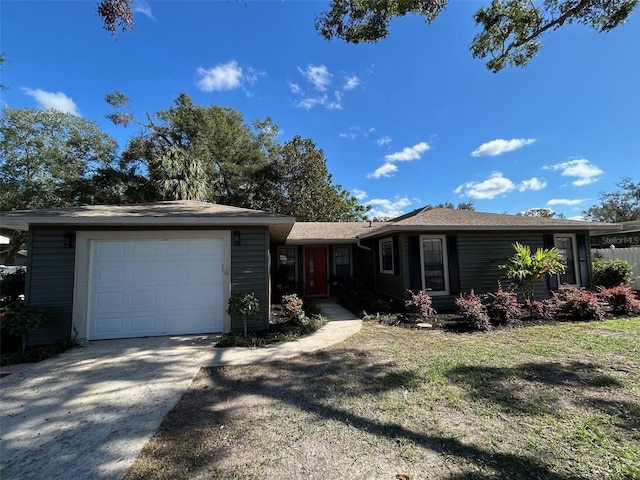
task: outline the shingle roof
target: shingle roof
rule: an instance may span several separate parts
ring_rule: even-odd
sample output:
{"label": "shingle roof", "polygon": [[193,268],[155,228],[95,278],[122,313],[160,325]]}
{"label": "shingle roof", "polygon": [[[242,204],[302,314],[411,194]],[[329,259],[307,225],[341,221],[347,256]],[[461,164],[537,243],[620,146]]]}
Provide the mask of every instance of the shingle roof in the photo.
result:
{"label": "shingle roof", "polygon": [[458,210],[446,208],[423,208],[414,211],[383,224],[383,226],[375,231],[364,234],[364,237],[397,231],[416,230],[432,231],[455,230],[544,230],[551,231],[572,230],[583,230],[590,231],[620,228],[614,224],[528,216],[488,213],[465,210]]}
{"label": "shingle roof", "polygon": [[209,217],[255,217],[286,218],[286,216],[250,209],[212,203],[183,200],[122,205],[89,205],[77,207],[34,210],[20,210],[1,212],[2,218],[23,217],[27,218],[40,217],[83,218],[146,217],[194,217],[198,218]]}
{"label": "shingle roof", "polygon": [[287,244],[322,243],[355,243],[359,235],[371,232],[385,223],[372,222],[296,222],[293,227],[287,239]]}
{"label": "shingle roof", "polygon": [[167,201],[126,205],[89,205],[80,207],[0,212],[0,224],[5,228],[27,230],[29,225],[118,226],[137,226],[141,227],[176,226],[184,227],[205,226],[231,226],[254,225],[269,226],[271,234],[283,242],[295,221],[293,217],[256,210],[203,202],[180,200],[182,201]]}

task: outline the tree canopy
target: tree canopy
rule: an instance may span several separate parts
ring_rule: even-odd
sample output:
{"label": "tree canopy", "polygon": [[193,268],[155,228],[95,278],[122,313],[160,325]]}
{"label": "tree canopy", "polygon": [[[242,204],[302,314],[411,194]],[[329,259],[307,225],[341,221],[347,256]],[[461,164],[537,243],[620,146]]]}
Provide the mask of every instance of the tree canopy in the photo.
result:
{"label": "tree canopy", "polygon": [[142,126],[143,132],[131,140],[123,153],[120,168],[147,173],[139,183],[138,194],[148,201],[175,199],[201,200],[292,215],[303,221],[356,221],[365,219],[367,209],[339,185],[334,185],[327,169],[324,153],[310,140],[297,136],[281,145],[277,140],[278,128],[269,118],[247,124],[241,114],[229,107],[210,106],[206,107],[194,104],[188,95],[181,94],[170,109],[160,111],[141,122],[127,112],[128,100],[121,92],[114,92],[105,99],[117,109],[108,117],[114,122],[125,126],[133,122]]}
{"label": "tree canopy", "polygon": [[584,218],[589,221],[608,222],[616,223],[629,221],[640,220],[640,182],[634,183],[631,178],[626,177],[617,183],[618,190],[614,192],[603,192],[600,196],[600,204],[594,206],[583,212]]}
{"label": "tree canopy", "polygon": [[[543,34],[572,23],[582,24],[601,32],[608,32],[625,22],[638,4],[638,0],[546,0],[542,2],[527,0],[492,0],[491,5],[481,7],[474,16],[474,21],[481,30],[473,39],[470,49],[473,57],[487,60],[486,67],[496,73],[507,66],[525,67],[537,55],[542,45],[540,39]],[[316,19],[316,28],[325,39],[338,38],[350,43],[376,42],[388,36],[390,23],[395,18],[410,14],[422,16],[428,24],[446,8],[447,0],[400,0],[396,1],[378,0],[331,0],[330,9]]]}
{"label": "tree canopy", "polygon": [[[480,30],[471,43],[470,50],[474,58],[486,59],[486,67],[495,73],[509,66],[524,67],[530,63],[540,50],[542,45],[540,38],[546,33],[573,23],[585,25],[599,32],[607,32],[624,23],[637,6],[640,0],[546,0],[540,3],[529,0],[492,0],[490,5],[481,7],[473,17]],[[376,42],[387,37],[392,19],[410,14],[421,16],[430,24],[447,6],[447,0],[331,0],[330,8],[316,19],[315,28],[323,38],[330,40],[336,38],[351,43]],[[98,15],[102,18],[104,28],[115,35],[119,31],[134,31],[133,0],[101,0],[98,5]]]}

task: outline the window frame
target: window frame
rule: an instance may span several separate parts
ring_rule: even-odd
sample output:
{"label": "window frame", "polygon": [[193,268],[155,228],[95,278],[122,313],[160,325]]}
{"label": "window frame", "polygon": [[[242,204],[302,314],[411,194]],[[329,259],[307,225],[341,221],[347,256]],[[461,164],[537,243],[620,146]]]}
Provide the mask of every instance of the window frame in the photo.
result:
{"label": "window frame", "polygon": [[[387,237],[379,240],[379,272],[382,274],[394,274],[395,270],[395,261],[393,251],[393,237]],[[384,269],[384,263],[383,246],[388,243],[392,244],[391,245],[391,251],[390,255],[391,259],[391,269]]]}
{"label": "window frame", "polygon": [[[352,277],[353,275],[352,247],[346,245],[335,245],[333,248],[333,274],[338,277],[345,278]],[[349,272],[347,276],[345,277],[338,275],[337,270],[337,265],[336,261],[337,257],[337,250],[342,248],[346,249],[348,254],[347,256],[348,258]]]}
{"label": "window frame", "polygon": [[277,271],[279,271],[281,266],[283,266],[283,262],[281,260],[281,250],[285,250],[292,249],[293,251],[293,264],[294,278],[293,282],[297,284],[298,280],[298,249],[294,246],[290,246],[282,245],[277,247]]}
{"label": "window frame", "polygon": [[577,240],[575,233],[554,233],[553,240],[554,238],[554,247],[558,248],[557,247],[557,238],[571,238],[571,248],[573,256],[573,266],[576,283],[572,284],[567,283],[563,284],[561,281],[561,274],[556,274],[557,279],[558,283],[558,288],[562,288],[562,285],[568,285],[573,287],[580,288],[581,284],[581,278],[580,273],[578,253]]}
{"label": "window frame", "polygon": [[429,296],[449,295],[450,291],[449,268],[448,264],[447,237],[443,233],[438,235],[420,235],[419,239],[421,276],[421,283],[423,291],[426,287],[425,276],[426,271],[424,261],[424,240],[431,239],[438,239],[442,241],[443,263],[444,290],[440,290],[436,291],[432,290],[426,290]]}

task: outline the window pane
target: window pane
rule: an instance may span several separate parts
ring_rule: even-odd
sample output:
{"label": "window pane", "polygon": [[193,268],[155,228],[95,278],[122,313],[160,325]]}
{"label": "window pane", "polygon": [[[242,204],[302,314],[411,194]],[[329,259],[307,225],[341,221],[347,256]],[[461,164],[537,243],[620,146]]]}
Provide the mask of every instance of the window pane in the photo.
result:
{"label": "window pane", "polygon": [[393,271],[393,245],[392,241],[386,241],[381,243],[382,261],[382,271]]}
{"label": "window pane", "polygon": [[440,238],[424,238],[422,242],[423,252],[423,268],[424,272],[425,288],[432,291],[445,291],[445,285],[444,255],[443,244],[443,240]]}
{"label": "window pane", "polygon": [[555,244],[562,256],[562,262],[565,266],[565,274],[559,274],[560,283],[573,285],[577,284],[575,268],[575,261],[572,237],[556,237]]}
{"label": "window pane", "polygon": [[291,283],[295,282],[295,247],[281,247],[279,250],[279,256],[278,260],[279,264],[278,271],[278,279],[280,283],[284,282]]}
{"label": "window pane", "polygon": [[335,261],[335,275],[342,277],[350,277],[350,251],[349,247],[335,247],[334,251]]}

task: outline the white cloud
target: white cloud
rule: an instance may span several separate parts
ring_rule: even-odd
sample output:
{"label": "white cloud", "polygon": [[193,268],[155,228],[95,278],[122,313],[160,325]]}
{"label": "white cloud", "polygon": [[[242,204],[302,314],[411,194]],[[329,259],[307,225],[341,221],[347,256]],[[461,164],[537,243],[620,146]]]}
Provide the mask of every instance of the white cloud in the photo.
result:
{"label": "white cloud", "polygon": [[364,203],[364,204],[372,207],[368,214],[372,217],[389,217],[393,218],[401,215],[404,213],[404,209],[412,203],[408,198],[404,197],[402,198],[398,198],[394,200],[386,199],[372,199]]}
{"label": "white cloud", "polygon": [[317,105],[325,105],[327,102],[327,96],[325,95],[321,97],[312,97],[306,98],[300,101],[297,106],[308,110],[312,108]]}
{"label": "white cloud", "polygon": [[377,139],[376,142],[378,146],[383,146],[389,144],[390,142],[391,144],[392,138],[388,136],[384,136]]}
{"label": "white cloud", "polygon": [[539,179],[536,177],[532,177],[531,179],[522,181],[518,186],[518,190],[522,192],[529,190],[538,191],[545,188],[547,184],[544,180]]}
{"label": "white cloud", "polygon": [[474,199],[492,199],[500,195],[510,192],[516,188],[515,184],[510,179],[503,177],[502,173],[498,172],[494,172],[489,178],[481,182],[468,182],[456,188],[455,193],[462,194]]}
{"label": "white cloud", "polygon": [[242,69],[234,59],[226,64],[220,64],[214,67],[207,69],[200,67],[196,70],[199,77],[200,77],[196,84],[204,92],[218,91],[235,89],[241,87],[244,78]]}
{"label": "white cloud", "polygon": [[401,161],[410,161],[420,159],[423,153],[427,151],[431,148],[426,142],[421,142],[411,147],[405,147],[402,151],[391,154],[385,156],[385,160],[388,162]]}
{"label": "white cloud", "polygon": [[339,133],[339,137],[353,140],[353,139],[357,138],[357,134],[353,132],[341,132],[343,133]]}
{"label": "white cloud", "polygon": [[484,156],[495,156],[518,149],[535,142],[535,139],[513,139],[509,140],[501,139],[496,139],[483,144],[470,154],[475,157]]}
{"label": "white cloud", "polygon": [[341,105],[342,97],[343,95],[341,91],[335,91],[334,94],[334,100],[325,104],[326,108],[331,110],[338,109],[342,109],[342,103]]}
{"label": "white cloud", "polygon": [[308,65],[305,69],[299,68],[300,73],[313,85],[316,90],[321,91],[326,91],[329,84],[331,83],[333,76],[328,70],[325,65],[314,66],[316,65]]}
{"label": "white cloud", "polygon": [[584,199],[550,199],[547,203],[548,206],[560,205],[571,206],[575,206],[580,204],[584,202],[586,200]]}
{"label": "white cloud", "polygon": [[50,92],[39,89],[34,90],[26,87],[22,87],[22,90],[28,95],[35,99],[43,109],[52,109],[79,116],[80,114],[77,106],[73,100],[62,92]]}
{"label": "white cloud", "polygon": [[367,174],[367,178],[373,178],[378,179],[382,177],[389,177],[393,175],[399,169],[396,165],[392,163],[386,162],[381,166],[371,173]]}
{"label": "white cloud", "polygon": [[360,189],[355,188],[351,190],[351,194],[359,201],[360,201],[364,200],[367,196],[367,192]]}
{"label": "white cloud", "polygon": [[132,6],[134,12],[138,12],[143,14],[152,20],[155,20],[150,6],[146,0],[134,0]]}
{"label": "white cloud", "polygon": [[544,168],[549,168],[562,171],[561,176],[571,177],[578,178],[571,183],[575,186],[584,186],[596,182],[604,172],[598,167],[590,163],[590,161],[586,159],[575,159],[570,161],[553,165]]}
{"label": "white cloud", "polygon": [[302,89],[298,84],[291,82],[289,82],[289,87],[292,93],[297,94],[303,94]]}
{"label": "white cloud", "polygon": [[360,81],[360,80],[356,75],[352,75],[354,76],[347,77],[343,88],[345,90],[351,90],[355,88],[359,85]]}

